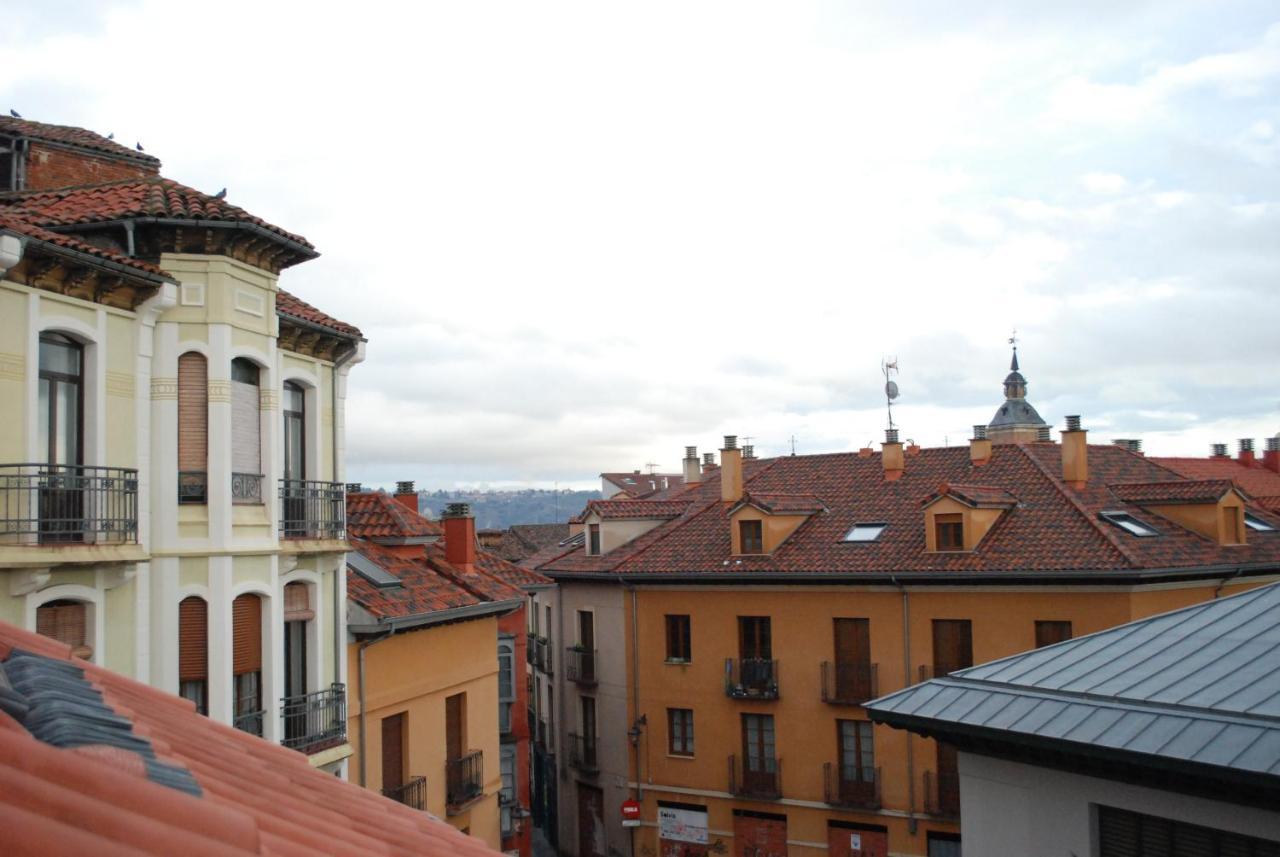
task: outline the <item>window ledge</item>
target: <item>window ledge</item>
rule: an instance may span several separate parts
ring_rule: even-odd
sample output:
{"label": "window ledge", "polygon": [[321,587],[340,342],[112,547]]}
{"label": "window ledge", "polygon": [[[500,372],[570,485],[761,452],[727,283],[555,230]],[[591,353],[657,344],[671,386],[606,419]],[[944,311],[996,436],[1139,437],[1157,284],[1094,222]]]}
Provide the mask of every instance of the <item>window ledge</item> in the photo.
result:
{"label": "window ledge", "polygon": [[676,659],[668,658],[664,660],[664,665],[671,665],[688,666],[692,663],[691,659]]}

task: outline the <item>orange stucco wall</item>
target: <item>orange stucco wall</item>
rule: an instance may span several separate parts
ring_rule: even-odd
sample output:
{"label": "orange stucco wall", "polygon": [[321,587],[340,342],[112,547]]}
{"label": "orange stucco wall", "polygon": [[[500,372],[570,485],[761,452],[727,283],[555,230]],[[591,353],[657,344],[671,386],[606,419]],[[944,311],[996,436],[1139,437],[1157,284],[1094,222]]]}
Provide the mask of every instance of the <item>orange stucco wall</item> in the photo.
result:
{"label": "orange stucco wall", "polygon": [[[404,711],[406,718],[405,776],[426,776],[427,810],[497,849],[501,847],[498,795],[501,786],[498,723],[497,648],[498,621],[492,616],[404,632],[369,646],[365,652],[364,690],[368,731],[365,740],[365,787],[382,788],[381,719]],[[465,693],[466,749],[484,751],[484,797],[457,815],[448,815],[446,805],[446,751],[445,698],[458,693]],[[350,780],[361,783],[359,644],[348,646],[349,740],[355,751],[350,763]]]}
{"label": "orange stucco wall", "polygon": [[[1034,620],[1069,620],[1075,637],[1213,597],[1213,585],[1054,589],[1022,587],[908,587],[910,651],[904,662],[903,594],[893,587],[644,587],[638,591],[639,711],[649,721],[640,748],[640,781],[645,787],[643,819],[655,821],[658,800],[707,805],[712,844],[719,838],[733,855],[733,808],[786,814],[790,856],[825,850],[829,820],[887,826],[892,854],[925,854],[928,830],[957,830],[955,823],[922,814],[924,771],[937,769],[935,742],[884,727],[874,727],[875,763],[881,770],[882,811],[841,810],[824,804],[823,763],[837,761],[836,719],[866,720],[862,707],[822,703],[820,663],[834,659],[833,618],[869,618],[872,661],[877,667],[880,696],[917,682],[920,667],[932,665],[932,619],[970,619],[975,664],[1034,648]],[[727,800],[729,756],[741,753],[741,713],[772,713],[781,768],[782,801]],[[724,693],[725,658],[737,658],[737,616],[772,616],[772,656],[778,660],[779,700],[733,700]],[[694,712],[695,756],[691,759],[668,755],[667,708],[691,708]],[[665,663],[665,614],[690,614],[692,658],[689,664]],[[638,833],[637,854],[650,857],[661,854],[655,828],[645,825]],[[912,805],[919,823],[915,835],[908,833],[906,813]],[[1231,594],[1260,582],[1224,586],[1222,594]],[[913,777],[908,777],[908,742],[913,761]]]}

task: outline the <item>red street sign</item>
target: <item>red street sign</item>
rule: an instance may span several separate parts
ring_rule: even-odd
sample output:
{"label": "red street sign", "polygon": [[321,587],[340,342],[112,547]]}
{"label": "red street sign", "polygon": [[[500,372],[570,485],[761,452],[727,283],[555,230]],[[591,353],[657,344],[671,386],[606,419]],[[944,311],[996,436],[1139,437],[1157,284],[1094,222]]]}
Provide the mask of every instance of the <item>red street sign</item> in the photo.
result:
{"label": "red street sign", "polygon": [[627,799],[621,805],[621,813],[623,820],[640,820],[641,808],[639,803],[633,799]]}

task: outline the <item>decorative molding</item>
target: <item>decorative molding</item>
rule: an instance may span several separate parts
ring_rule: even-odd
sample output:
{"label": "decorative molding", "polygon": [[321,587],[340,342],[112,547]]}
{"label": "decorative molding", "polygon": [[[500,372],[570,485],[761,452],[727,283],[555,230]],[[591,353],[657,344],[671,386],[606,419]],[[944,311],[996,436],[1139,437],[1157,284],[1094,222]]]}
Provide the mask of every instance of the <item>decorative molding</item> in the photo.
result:
{"label": "decorative molding", "polygon": [[212,380],[208,382],[208,392],[207,394],[208,402],[231,403],[231,382],[227,380]]}
{"label": "decorative molding", "polygon": [[155,400],[177,399],[177,379],[174,377],[153,377],[151,381],[151,398]]}
{"label": "decorative molding", "polygon": [[0,379],[23,381],[25,377],[25,355],[0,352]]}
{"label": "decorative molding", "polygon": [[10,597],[20,597],[39,590],[47,585],[51,577],[51,567],[30,567],[8,572]]}
{"label": "decorative molding", "polygon": [[263,411],[273,411],[278,409],[279,405],[279,396],[278,392],[272,389],[264,388],[260,388],[260,409]]}
{"label": "decorative molding", "polygon": [[205,285],[201,283],[183,283],[180,288],[180,302],[182,306],[204,307],[205,303]]}
{"label": "decorative molding", "polygon": [[135,376],[129,373],[108,371],[105,373],[106,379],[106,394],[128,398],[134,398],[136,394]]}
{"label": "decorative molding", "polygon": [[106,568],[102,572],[101,583],[104,591],[114,589],[136,578],[137,564],[133,563],[128,563]]}
{"label": "decorative molding", "polygon": [[259,317],[263,317],[265,313],[264,309],[265,304],[262,296],[239,288],[236,292],[234,304],[236,310],[242,312]]}

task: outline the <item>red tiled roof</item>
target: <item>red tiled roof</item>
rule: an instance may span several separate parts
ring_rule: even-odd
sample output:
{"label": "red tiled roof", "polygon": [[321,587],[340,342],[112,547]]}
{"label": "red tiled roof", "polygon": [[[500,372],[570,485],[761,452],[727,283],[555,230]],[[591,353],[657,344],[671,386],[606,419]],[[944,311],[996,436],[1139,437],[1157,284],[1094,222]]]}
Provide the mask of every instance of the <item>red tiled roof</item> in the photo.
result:
{"label": "red tiled roof", "polygon": [[1018,498],[1002,488],[991,486],[944,483],[931,495],[924,500],[922,505],[927,505],[935,500],[945,496],[951,497],[970,507],[996,507],[1005,508],[1015,506]]}
{"label": "red tiled roof", "polygon": [[811,494],[794,494],[750,492],[745,493],[740,503],[753,505],[771,514],[783,515],[812,514],[825,510],[826,506],[819,498]]}
{"label": "red tiled roof", "polygon": [[129,160],[158,169],[161,161],[153,156],[121,144],[89,130],[72,126],[63,126],[4,116],[0,120],[0,134],[21,136],[82,147]]}
{"label": "red tiled roof", "polygon": [[8,857],[51,854],[134,855],[351,855],[435,855],[439,857],[491,857],[497,853],[432,816],[312,768],[305,756],[197,714],[192,703],[70,656],[69,647],[0,622],[0,660],[8,661],[15,649],[80,668],[89,684],[100,692],[105,706],[132,724],[132,734],[149,742],[161,764],[187,770],[200,790],[199,796],[149,779],[137,753],[117,746],[58,747],[41,741],[7,713],[0,711],[0,834]]}
{"label": "red tiled roof", "polygon": [[312,256],[315,249],[306,239],[267,222],[230,203],[166,178],[141,178],[51,190],[35,191],[6,195],[2,201],[31,221],[46,226],[67,226],[141,217],[157,217],[197,221],[219,221],[252,225],[300,247]]}
{"label": "red tiled roof", "polygon": [[[1118,498],[1109,486],[1135,482],[1180,481],[1180,477],[1151,460],[1111,445],[1089,446],[1090,479],[1082,489],[1071,488],[1062,479],[1061,446],[1051,443],[995,445],[988,463],[975,468],[965,447],[925,449],[907,458],[905,471],[897,481],[885,480],[879,454],[862,457],[855,453],[785,457],[744,462],[744,487],[748,493],[813,494],[830,510],[811,517],[772,555],[743,557],[732,555],[726,505],[720,502],[719,470],[709,474],[698,488],[685,493],[691,501],[686,513],[601,556],[587,556],[581,547],[535,566],[546,574],[598,573],[631,574],[792,572],[825,574],[930,572],[1011,573],[1177,569],[1211,566],[1280,567],[1280,533],[1250,533],[1248,545],[1223,547]],[[1019,502],[989,531],[979,549],[972,552],[927,552],[921,499],[945,484],[1012,494]],[[1161,531],[1159,538],[1134,538],[1097,517],[1103,510],[1123,510]],[[843,536],[858,521],[886,522],[888,526],[875,543],[849,544]],[[1263,518],[1280,526],[1278,517],[1263,513]]]}
{"label": "red tiled roof", "polygon": [[1128,502],[1139,504],[1182,503],[1195,503],[1216,502],[1235,487],[1230,479],[1212,479],[1210,480],[1187,480],[1175,482],[1163,481],[1157,482],[1112,484],[1110,488],[1117,497]]}
{"label": "red tiled roof", "polygon": [[591,500],[584,511],[584,516],[594,513],[603,519],[637,519],[672,518],[680,516],[688,507],[688,501],[653,501],[628,499],[620,500]]}
{"label": "red tiled roof", "polygon": [[353,325],[338,320],[282,289],[276,293],[276,310],[279,315],[307,322],[325,327],[343,335],[363,338],[361,331]]}
{"label": "red tiled roof", "polygon": [[174,278],[157,266],[142,259],[127,256],[82,241],[71,235],[56,233],[35,224],[26,218],[18,216],[0,207],[0,230],[10,231],[34,240],[70,250],[134,269],[142,273],[151,275],[151,279],[160,278],[170,282],[177,282]]}
{"label": "red tiled roof", "polygon": [[616,486],[620,492],[637,499],[650,497],[657,493],[670,490],[683,485],[683,473],[657,473],[647,474],[634,471],[615,473],[601,473],[601,478]]}
{"label": "red tiled roof", "polygon": [[1280,474],[1265,467],[1256,459],[1251,466],[1236,459],[1225,457],[1196,458],[1182,457],[1160,457],[1151,459],[1185,477],[1195,479],[1230,479],[1257,503],[1265,508],[1280,512]]}
{"label": "red tiled roof", "polygon": [[363,539],[388,538],[412,538],[443,535],[443,528],[437,523],[415,513],[384,492],[373,492],[346,494],[347,523],[346,527],[349,537]]}
{"label": "red tiled roof", "polygon": [[506,560],[513,562],[517,562],[547,547],[556,545],[569,536],[569,525],[565,523],[549,523],[545,524],[534,524],[512,525],[505,530],[492,531],[495,539],[489,546],[491,551]]}

